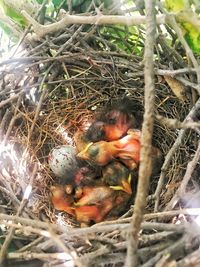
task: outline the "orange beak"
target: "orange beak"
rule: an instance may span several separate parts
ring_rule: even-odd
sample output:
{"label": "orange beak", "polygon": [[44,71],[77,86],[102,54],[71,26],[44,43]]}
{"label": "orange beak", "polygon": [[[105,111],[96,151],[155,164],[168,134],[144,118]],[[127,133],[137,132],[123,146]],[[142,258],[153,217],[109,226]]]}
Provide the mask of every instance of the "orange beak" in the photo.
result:
{"label": "orange beak", "polygon": [[127,193],[131,195],[132,194],[132,190],[131,185],[128,181],[122,181],[122,190]]}

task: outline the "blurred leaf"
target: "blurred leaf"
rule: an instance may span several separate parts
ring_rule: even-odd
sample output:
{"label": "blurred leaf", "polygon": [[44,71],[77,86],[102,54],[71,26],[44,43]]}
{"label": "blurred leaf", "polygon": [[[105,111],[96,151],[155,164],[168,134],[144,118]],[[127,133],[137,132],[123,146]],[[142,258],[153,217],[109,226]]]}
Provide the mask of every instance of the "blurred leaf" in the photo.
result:
{"label": "blurred leaf", "polygon": [[4,33],[8,35],[8,36],[11,35],[11,29],[6,25],[2,22],[0,20],[0,27],[4,32]]}
{"label": "blurred leaf", "polygon": [[187,23],[183,23],[182,26],[185,31],[185,35],[184,36],[189,45],[194,52],[200,53],[200,29],[191,24],[186,22]]}
{"label": "blurred leaf", "polygon": [[181,28],[182,28],[184,37],[192,50],[197,53],[200,53],[200,18],[198,14],[194,12],[191,8],[181,12],[176,15],[177,22],[179,23]]}
{"label": "blurred leaf", "polygon": [[183,31],[183,33],[184,37],[192,50],[197,53],[200,53],[200,19],[198,13],[194,12],[196,10],[189,5],[195,4],[195,8],[197,3],[197,1],[180,0],[175,0],[177,1],[171,0],[165,0],[165,5],[168,10],[172,12],[176,12],[176,19]]}
{"label": "blurred leaf", "polygon": [[[63,1],[64,0],[52,0],[52,2],[55,7],[59,7]],[[67,2],[67,1],[66,0],[66,2]]]}
{"label": "blurred leaf", "polygon": [[172,76],[166,76],[165,74],[164,78],[167,83],[172,91],[176,96],[179,100],[183,101],[183,102],[187,100],[187,99],[185,95],[185,88],[182,83],[181,83],[177,80],[176,79],[171,77]]}
{"label": "blurred leaf", "polygon": [[27,26],[27,22],[24,17],[19,13],[21,12],[18,12],[14,9],[8,5],[6,3],[4,0],[0,0],[0,6],[3,10],[6,16],[10,17],[11,19],[17,23],[20,27],[25,28],[23,27]]}
{"label": "blurred leaf", "polygon": [[12,42],[13,44],[17,43],[18,39],[19,40],[13,33],[13,32],[10,27],[5,24],[4,22],[0,21],[0,27],[2,31],[1,36],[1,44],[3,44],[3,48],[4,52],[8,50],[9,43]]}
{"label": "blurred leaf", "polygon": [[189,1],[187,0],[165,0],[165,7],[166,7],[168,11],[177,12],[185,9],[188,8],[189,4]]}

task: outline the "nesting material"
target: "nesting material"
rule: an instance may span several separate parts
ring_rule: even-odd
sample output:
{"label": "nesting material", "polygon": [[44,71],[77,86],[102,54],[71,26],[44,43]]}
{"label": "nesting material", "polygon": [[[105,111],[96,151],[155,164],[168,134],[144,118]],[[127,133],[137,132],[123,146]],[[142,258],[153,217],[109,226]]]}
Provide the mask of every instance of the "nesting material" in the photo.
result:
{"label": "nesting material", "polygon": [[[93,119],[95,113],[119,99],[126,97],[132,101],[132,108],[137,121],[142,122],[144,102],[144,85],[142,57],[144,47],[141,36],[140,46],[141,56],[131,52],[138,44],[138,39],[126,41],[126,38],[120,38],[126,50],[120,50],[111,39],[95,26],[88,26],[87,30],[74,25],[60,33],[49,37],[49,42],[42,41],[29,46],[25,44],[20,56],[1,63],[0,126],[0,162],[1,166],[0,175],[0,215],[2,235],[7,235],[11,225],[15,231],[10,240],[15,252],[8,251],[8,262],[26,260],[38,260],[48,266],[57,266],[65,264],[81,266],[80,262],[88,266],[122,266],[126,253],[126,235],[134,208],[131,202],[126,213],[117,219],[113,213],[114,220],[97,224],[91,227],[79,229],[72,216],[55,210],[50,200],[50,187],[59,182],[49,167],[48,156],[51,150],[57,146],[68,145],[75,147],[74,134]],[[164,76],[172,73],[171,66],[176,70],[186,67],[184,72],[175,72],[176,78],[183,82],[189,80],[195,84],[196,76],[187,66],[185,54],[181,49],[180,54],[158,40],[157,53],[155,85],[156,89],[155,106],[155,121],[153,139],[153,145],[161,150],[166,160],[161,175],[163,183],[159,195],[159,201],[153,197],[158,185],[160,173],[155,171],[151,178],[148,200],[139,241],[139,248],[138,252],[140,263],[146,266],[154,266],[164,256],[170,254],[173,261],[182,262],[199,247],[199,239],[193,236],[190,230],[191,225],[182,228],[177,224],[186,221],[194,222],[198,215],[197,211],[192,210],[190,215],[186,212],[184,201],[179,200],[184,192],[199,191],[198,144],[199,140],[198,131],[186,130],[191,125],[182,123],[190,112],[195,123],[199,120],[198,104],[192,109],[197,99],[196,90],[185,85],[185,97],[181,98],[174,94]],[[52,49],[57,51],[61,47],[61,53],[54,57],[51,53]],[[158,204],[158,210],[164,213],[154,214],[155,200]],[[181,187],[182,191],[177,192],[183,179],[190,182]],[[191,160],[194,167],[187,167]],[[18,217],[12,217],[18,213]],[[127,29],[122,30],[125,34]],[[153,222],[156,218],[158,223]]]}

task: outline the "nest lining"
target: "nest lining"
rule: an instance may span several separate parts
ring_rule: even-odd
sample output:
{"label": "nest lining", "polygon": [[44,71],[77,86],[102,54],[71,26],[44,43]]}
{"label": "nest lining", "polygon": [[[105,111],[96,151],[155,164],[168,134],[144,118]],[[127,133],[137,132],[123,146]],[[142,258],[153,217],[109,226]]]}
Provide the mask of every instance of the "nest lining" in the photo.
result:
{"label": "nest lining", "polygon": [[[144,86],[142,58],[133,54],[127,54],[117,48],[97,30],[90,34],[83,32],[76,33],[77,27],[70,28],[63,35],[51,37],[49,43],[35,44],[35,48],[25,45],[20,58],[1,65],[2,70],[1,81],[2,92],[1,97],[1,103],[8,98],[12,99],[0,107],[1,123],[1,137],[2,141],[1,160],[2,168],[0,178],[1,206],[3,215],[14,215],[24,203],[23,195],[27,187],[31,183],[32,191],[28,201],[20,215],[26,222],[18,221],[20,224],[12,238],[15,246],[19,237],[22,239],[16,250],[19,255],[8,254],[8,258],[26,259],[32,254],[31,259],[40,259],[49,266],[58,266],[67,260],[58,258],[63,243],[67,243],[64,252],[78,264],[78,260],[73,257],[74,251],[87,266],[121,266],[124,260],[126,246],[125,242],[126,238],[123,229],[130,220],[125,217],[132,215],[132,207],[122,218],[111,223],[102,223],[88,230],[81,229],[79,234],[78,230],[69,235],[70,227],[78,226],[68,215],[55,211],[50,203],[49,192],[49,186],[55,182],[55,178],[49,168],[47,160],[49,152],[57,145],[73,142],[73,135],[83,122],[91,119],[97,110],[125,96],[133,100],[135,112],[138,117],[142,117],[144,102]],[[166,171],[166,185],[162,190],[160,208],[164,209],[178,187],[179,183],[183,176],[187,165],[195,151],[198,143],[198,135],[194,132],[188,130]],[[184,258],[187,253],[177,256],[173,249],[174,240],[180,237],[182,233],[175,224],[172,228],[173,237],[166,225],[162,227],[155,233],[147,222],[143,227],[143,232],[141,236],[139,253],[141,262],[145,266],[154,266],[148,262],[161,252],[169,250],[175,259]],[[191,109],[191,91],[188,90],[188,101],[183,102],[174,95],[165,81],[156,76],[155,112],[165,117],[183,121]],[[154,129],[153,142],[166,156],[181,130],[171,129],[156,119]],[[182,68],[184,55],[179,55],[183,60],[179,63],[174,51],[168,47],[168,53],[173,55],[169,63],[164,56],[165,52],[161,46],[159,53],[161,60],[155,63],[155,68],[168,70],[172,63],[176,69]],[[150,197],[157,187],[158,176],[152,178],[149,193],[148,211],[153,212],[153,204]],[[69,45],[56,57],[48,56],[49,49],[57,49],[61,46],[64,46],[67,41]],[[45,223],[40,225],[44,222],[53,222],[62,233],[61,239]],[[43,235],[39,232],[44,229],[50,232],[50,240],[47,233]],[[35,221],[35,227],[29,224],[29,218]],[[127,46],[135,46],[135,42],[126,44]],[[20,95],[12,98],[13,92]],[[163,235],[167,238],[167,242],[163,242]],[[9,231],[8,225],[5,220],[6,230]],[[185,78],[186,73],[178,76]],[[190,249],[196,249],[195,243]],[[74,39],[68,36],[74,34]],[[105,47],[111,50],[105,52]],[[194,79],[196,75],[190,74]],[[6,221],[7,216],[2,216]],[[153,236],[148,239],[147,235]],[[63,224],[66,228],[62,229]]]}

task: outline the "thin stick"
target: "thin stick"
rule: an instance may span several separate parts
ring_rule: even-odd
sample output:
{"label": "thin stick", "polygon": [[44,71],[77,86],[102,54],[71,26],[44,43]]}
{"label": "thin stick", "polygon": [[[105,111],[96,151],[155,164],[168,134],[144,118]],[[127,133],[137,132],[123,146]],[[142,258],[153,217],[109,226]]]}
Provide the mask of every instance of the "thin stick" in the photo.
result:
{"label": "thin stick", "polygon": [[186,188],[188,183],[192,176],[192,174],[199,161],[200,157],[200,143],[199,141],[198,147],[192,160],[188,163],[185,174],[181,182],[180,186],[173,197],[170,201],[165,208],[165,210],[167,210],[172,209],[174,205],[178,202],[180,198],[184,196],[186,192]]}
{"label": "thin stick", "polygon": [[[0,255],[0,266],[3,267],[4,265],[5,257],[6,259],[7,250],[12,239],[15,229],[16,228],[12,226],[9,231],[1,248]],[[17,212],[16,216],[19,216],[27,203],[27,199],[24,197],[21,202]],[[32,184],[32,182],[35,176],[37,170],[37,166],[35,163],[33,170],[30,180],[30,184]]]}
{"label": "thin stick", "polygon": [[51,239],[57,244],[57,246],[61,248],[66,255],[70,255],[74,261],[76,263],[77,267],[83,267],[85,266],[80,259],[77,254],[74,248],[68,248],[64,243],[58,236],[51,228],[52,227],[49,227],[49,231]]}
{"label": "thin stick", "polygon": [[[33,36],[35,40],[36,39],[41,38],[48,34],[51,34],[60,30],[64,28],[68,25],[77,24],[81,24],[81,25],[85,24],[98,25],[108,25],[117,24],[130,26],[133,25],[145,24],[146,20],[145,16],[138,15],[128,16],[106,15],[86,16],[69,15],[65,15],[62,20],[56,22],[49,25],[42,25],[40,24],[31,17],[27,12],[23,10],[22,13],[25,18],[33,25],[33,29],[36,35],[37,36]],[[157,24],[161,24],[165,23],[165,15],[157,15],[156,20]]]}
{"label": "thin stick", "polygon": [[[165,211],[154,213],[144,214],[144,220],[150,220],[159,219],[159,221],[168,219],[172,217],[174,217],[181,214],[194,216],[196,215],[197,217],[200,213],[200,208],[187,208],[189,209],[185,209],[173,210]],[[116,220],[109,221],[105,221],[97,224],[95,224],[99,226],[102,225],[107,225],[119,223],[129,223],[132,219],[132,217],[127,217],[129,218],[124,218]]]}
{"label": "thin stick", "polygon": [[[192,128],[190,129],[195,129],[200,127],[200,123],[198,122],[182,122],[176,119],[173,119],[165,117],[161,115],[155,115],[155,117],[159,122],[160,123],[168,127],[168,128],[177,129],[187,129]],[[197,130],[198,132],[198,129]]]}
{"label": "thin stick", "polygon": [[155,8],[155,0],[147,0],[145,1],[147,29],[146,30],[145,55],[144,54],[145,64],[145,104],[144,121],[142,127],[142,131],[141,142],[142,146],[141,151],[141,162],[139,172],[139,179],[136,196],[135,203],[133,219],[132,219],[127,240],[128,245],[127,250],[127,255],[125,265],[127,267],[134,267],[138,265],[138,257],[137,252],[138,240],[138,236],[143,218],[143,214],[145,209],[146,203],[146,198],[148,193],[149,183],[149,179],[151,174],[152,168],[151,156],[152,146],[151,147],[153,129],[154,113],[154,99],[155,95],[154,90],[155,90],[154,81],[154,63],[153,59],[155,38],[156,31]]}
{"label": "thin stick", "polygon": [[179,39],[183,45],[185,49],[187,54],[192,62],[193,65],[196,71],[198,83],[198,87],[199,86],[197,90],[200,96],[200,67],[193,53],[185,39],[184,39],[182,30],[181,29],[177,23],[174,16],[171,16],[169,15],[168,21],[176,32]]}
{"label": "thin stick", "polygon": [[199,266],[200,264],[200,258],[199,247],[198,249],[188,255],[181,260],[179,261],[178,262],[176,266],[179,267],[192,267]]}
{"label": "thin stick", "polygon": [[[160,200],[160,196],[164,183],[166,173],[168,168],[175,153],[178,149],[182,143],[182,141],[185,135],[186,131],[186,129],[181,129],[176,140],[166,156],[162,167],[160,176],[155,193],[155,201],[154,212],[157,212],[158,210]],[[200,97],[198,100],[187,116],[183,122],[184,123],[190,121],[191,119],[198,110],[199,110],[200,106]]]}

